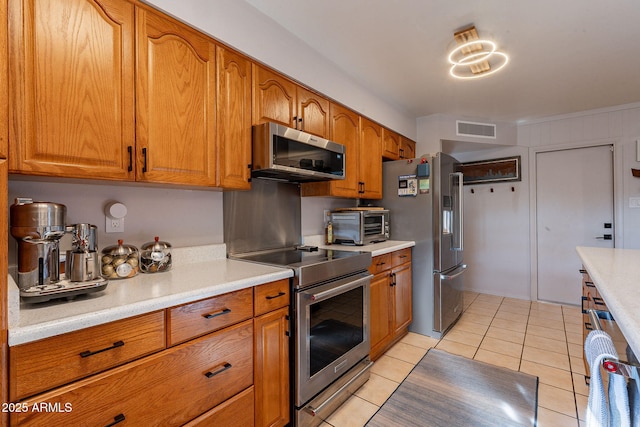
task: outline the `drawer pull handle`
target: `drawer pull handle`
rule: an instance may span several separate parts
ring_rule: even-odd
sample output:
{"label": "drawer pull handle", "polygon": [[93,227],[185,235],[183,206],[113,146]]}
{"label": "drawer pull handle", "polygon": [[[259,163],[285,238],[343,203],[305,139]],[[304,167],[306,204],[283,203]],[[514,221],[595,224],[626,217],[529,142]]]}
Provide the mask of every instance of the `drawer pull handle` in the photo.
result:
{"label": "drawer pull handle", "polygon": [[605,304],[602,298],[598,297],[593,297],[593,300],[596,305],[599,305],[604,306]]}
{"label": "drawer pull handle", "polygon": [[279,292],[277,295],[273,296],[266,296],[266,299],[270,300],[273,299],[278,298],[278,297],[286,295],[286,293],[284,292]]}
{"label": "drawer pull handle", "polygon": [[131,172],[133,169],[133,159],[132,146],[128,146],[127,148],[129,159],[129,164],[127,170],[129,172]]}
{"label": "drawer pull handle", "polygon": [[231,309],[226,308],[216,313],[212,313],[203,315],[206,319],[210,319],[213,318],[230,313],[231,311]]}
{"label": "drawer pull handle", "polygon": [[595,287],[594,283],[589,281],[585,281],[585,285],[588,287],[590,287],[595,288]]}
{"label": "drawer pull handle", "polygon": [[592,323],[586,322],[583,324],[585,325],[585,329],[590,331],[594,329],[593,328],[591,324]]}
{"label": "drawer pull handle", "polygon": [[223,367],[220,369],[214,372],[209,371],[204,374],[207,378],[211,378],[231,368],[233,366],[229,363],[224,363]]}
{"label": "drawer pull handle", "polygon": [[111,423],[106,425],[105,427],[110,427],[122,422],[125,421],[125,417],[124,414],[119,414],[114,417],[114,421]]}
{"label": "drawer pull handle", "polygon": [[386,262],[380,262],[375,265],[380,266],[387,264],[386,263]]}
{"label": "drawer pull handle", "polygon": [[580,269],[579,271],[581,274],[585,274],[588,272],[584,269]]}
{"label": "drawer pull handle", "polygon": [[112,346],[100,350],[94,351],[93,352],[89,350],[81,352],[79,355],[83,358],[84,358],[97,354],[110,350],[120,347],[124,346],[124,341],[116,341],[118,342],[114,342]]}
{"label": "drawer pull handle", "polygon": [[147,172],[147,148],[145,147],[146,148],[142,148],[143,161],[143,165],[142,172],[145,173]]}

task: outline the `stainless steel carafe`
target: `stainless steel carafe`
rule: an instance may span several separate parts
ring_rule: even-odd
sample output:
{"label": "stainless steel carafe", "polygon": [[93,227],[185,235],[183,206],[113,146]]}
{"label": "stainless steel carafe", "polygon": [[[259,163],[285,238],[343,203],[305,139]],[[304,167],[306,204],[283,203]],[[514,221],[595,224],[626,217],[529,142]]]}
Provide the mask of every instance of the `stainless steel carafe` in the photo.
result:
{"label": "stainless steel carafe", "polygon": [[16,198],[15,202],[10,208],[10,233],[18,241],[18,285],[21,290],[25,290],[35,286],[47,285],[58,282],[60,278],[59,269],[59,240],[65,233],[66,206],[61,204],[46,202],[35,202],[29,198]]}
{"label": "stainless steel carafe", "polygon": [[66,255],[65,272],[68,279],[72,282],[81,282],[94,280],[100,278],[100,259],[97,250],[97,226],[85,223],[80,223],[67,226],[66,231],[72,235],[72,249],[67,251]]}

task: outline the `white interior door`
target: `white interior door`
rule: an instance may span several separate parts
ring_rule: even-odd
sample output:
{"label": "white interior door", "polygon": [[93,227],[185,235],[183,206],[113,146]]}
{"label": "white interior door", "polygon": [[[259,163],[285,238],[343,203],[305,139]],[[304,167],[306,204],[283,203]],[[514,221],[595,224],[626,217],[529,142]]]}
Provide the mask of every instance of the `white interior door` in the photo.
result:
{"label": "white interior door", "polygon": [[578,271],[581,267],[581,262],[576,252],[576,246],[613,247],[614,230],[613,193],[613,150],[611,145],[591,147],[536,153],[536,214],[537,236],[537,291],[539,300],[576,305],[580,303],[581,287]]}

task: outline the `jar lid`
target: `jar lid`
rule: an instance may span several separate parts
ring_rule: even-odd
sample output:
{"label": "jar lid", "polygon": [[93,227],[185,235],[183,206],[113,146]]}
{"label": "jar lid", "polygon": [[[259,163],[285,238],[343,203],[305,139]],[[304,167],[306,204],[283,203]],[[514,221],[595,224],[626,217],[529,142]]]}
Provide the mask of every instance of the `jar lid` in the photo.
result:
{"label": "jar lid", "polygon": [[123,243],[123,240],[118,240],[118,244],[116,245],[109,246],[103,249],[101,253],[105,254],[122,255],[126,255],[139,252],[135,246]]}
{"label": "jar lid", "polygon": [[171,248],[171,244],[167,242],[161,241],[159,241],[159,237],[155,236],[153,242],[148,242],[143,245],[142,245],[141,249],[144,251],[160,252]]}

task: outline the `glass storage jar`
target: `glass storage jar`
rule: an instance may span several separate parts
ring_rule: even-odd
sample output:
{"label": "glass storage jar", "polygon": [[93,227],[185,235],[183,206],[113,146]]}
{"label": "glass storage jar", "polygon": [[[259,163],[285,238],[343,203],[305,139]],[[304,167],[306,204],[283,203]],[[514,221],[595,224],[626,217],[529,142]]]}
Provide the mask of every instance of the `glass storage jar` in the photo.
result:
{"label": "glass storage jar", "polygon": [[152,273],[168,271],[171,269],[172,262],[171,251],[171,244],[163,241],[159,241],[159,237],[157,235],[152,242],[145,243],[141,248],[140,268],[143,273]]}
{"label": "glass storage jar", "polygon": [[118,244],[106,247],[101,252],[101,266],[102,276],[107,279],[121,279],[133,277],[138,274],[139,268],[139,251],[135,246],[127,244],[123,244],[123,240],[118,240]]}

